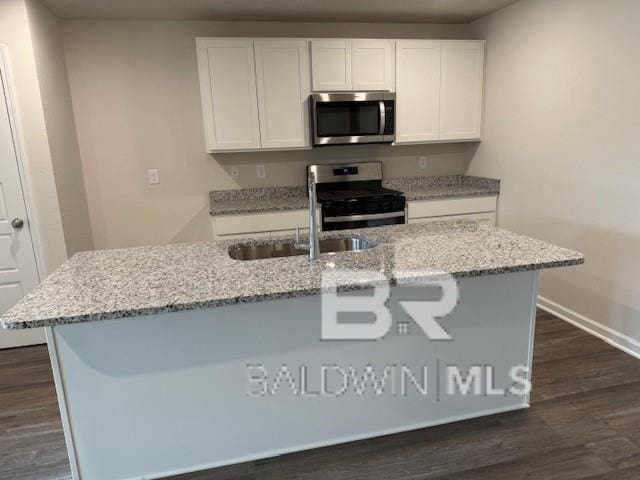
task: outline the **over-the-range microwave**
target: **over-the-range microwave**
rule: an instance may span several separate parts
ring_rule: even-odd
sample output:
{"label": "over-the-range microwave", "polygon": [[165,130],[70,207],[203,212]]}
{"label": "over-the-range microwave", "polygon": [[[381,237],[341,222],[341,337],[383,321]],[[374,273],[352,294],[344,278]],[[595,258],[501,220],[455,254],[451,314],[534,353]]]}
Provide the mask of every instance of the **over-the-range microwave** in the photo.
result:
{"label": "over-the-range microwave", "polygon": [[374,143],[392,143],[395,139],[395,92],[342,92],[314,93],[310,94],[312,139],[314,146],[321,146],[341,144]]}

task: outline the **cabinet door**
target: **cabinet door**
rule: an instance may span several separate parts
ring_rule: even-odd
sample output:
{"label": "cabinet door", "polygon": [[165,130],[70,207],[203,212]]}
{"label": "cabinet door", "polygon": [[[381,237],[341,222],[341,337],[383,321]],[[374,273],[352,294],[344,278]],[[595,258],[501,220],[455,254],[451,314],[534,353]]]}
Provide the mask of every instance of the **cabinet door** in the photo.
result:
{"label": "cabinet door", "polygon": [[314,91],[343,91],[352,89],[352,70],[351,47],[351,40],[344,39],[330,40],[316,39],[311,41],[312,73],[312,86]]}
{"label": "cabinet door", "polygon": [[442,41],[441,70],[440,113],[440,140],[464,139],[471,140],[480,138],[481,132],[484,51],[484,41]]}
{"label": "cabinet door", "polygon": [[207,146],[208,151],[243,150],[259,149],[261,145],[259,128],[255,74],[253,40],[249,39],[213,38],[197,38],[197,49],[200,81]]}
{"label": "cabinet door", "polygon": [[427,217],[431,217],[477,213],[495,212],[497,209],[497,195],[490,196],[463,198],[454,198],[435,200],[426,200],[408,201],[408,219]]}
{"label": "cabinet door", "polygon": [[383,90],[393,91],[395,81],[394,77],[395,61],[394,40],[352,40],[352,75],[353,81],[352,88],[356,91]]}
{"label": "cabinet door", "polygon": [[292,148],[309,146],[309,124],[308,101],[310,90],[308,50],[307,40],[255,40],[256,73],[261,143],[263,148]]}
{"label": "cabinet door", "polygon": [[227,239],[229,235],[237,235],[254,234],[264,236],[268,236],[271,232],[285,230],[295,230],[296,227],[308,227],[309,220],[308,210],[294,210],[288,211],[247,214],[229,215],[219,215],[212,217],[214,239],[223,237]]}
{"label": "cabinet door", "polygon": [[441,40],[402,40],[396,42],[396,139],[395,143],[416,143],[439,140],[440,70]]}
{"label": "cabinet door", "polygon": [[477,222],[490,224],[496,226],[496,212],[488,212],[486,213],[478,213],[454,215],[431,217],[425,217],[409,219],[408,223],[412,224],[451,220],[472,220]]}

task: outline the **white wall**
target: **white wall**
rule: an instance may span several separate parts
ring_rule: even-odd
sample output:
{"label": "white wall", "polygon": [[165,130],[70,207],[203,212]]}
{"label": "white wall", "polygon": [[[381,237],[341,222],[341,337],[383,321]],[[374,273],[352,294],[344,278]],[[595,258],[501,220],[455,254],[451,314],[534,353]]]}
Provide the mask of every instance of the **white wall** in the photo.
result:
{"label": "white wall", "polygon": [[63,47],[57,18],[37,0],[28,0],[27,5],[35,61],[38,77],[50,151],[67,251],[69,256],[78,251],[93,249],[93,243],[83,176]]}
{"label": "white wall", "polygon": [[[300,152],[263,152],[248,154],[206,154],[194,41],[197,36],[385,37],[394,38],[469,38],[469,28],[463,25],[256,23],[176,21],[64,21],[63,36],[92,227],[96,248],[105,248],[207,239],[211,236],[208,200],[208,190],[255,186],[304,184],[304,165],[317,161],[382,159],[385,163],[385,172],[388,177],[425,174],[463,173],[477,145],[466,144],[413,147],[359,146]],[[148,186],[145,173],[148,168],[159,168],[161,184]],[[418,155],[430,155],[429,169],[418,170]],[[257,179],[255,164],[266,165],[267,179]],[[237,183],[227,174],[231,165],[239,168],[240,178]]]}
{"label": "white wall", "polygon": [[[485,114],[483,141],[470,165],[469,173],[502,178],[499,217],[500,226],[582,251],[586,256],[585,266],[547,271],[542,277],[541,295],[565,307],[640,341],[640,145],[638,138],[640,131],[640,3],[636,0],[522,0],[473,24],[476,33],[487,40]],[[583,319],[584,324],[640,352],[639,345]]]}
{"label": "white wall", "polygon": [[66,259],[66,251],[53,170],[43,111],[26,6],[24,0],[1,0],[0,5],[0,43],[8,46],[19,120],[25,165],[27,176],[26,180],[32,201],[33,213],[32,222],[36,230],[42,262],[39,266],[42,274],[50,272]]}

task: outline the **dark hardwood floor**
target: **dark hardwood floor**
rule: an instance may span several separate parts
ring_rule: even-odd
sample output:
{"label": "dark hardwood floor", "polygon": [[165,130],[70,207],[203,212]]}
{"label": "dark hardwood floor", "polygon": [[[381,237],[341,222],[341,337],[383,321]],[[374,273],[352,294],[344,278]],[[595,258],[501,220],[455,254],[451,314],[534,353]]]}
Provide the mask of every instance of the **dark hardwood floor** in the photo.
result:
{"label": "dark hardwood floor", "polygon": [[[540,312],[538,318],[534,359],[532,408],[526,410],[325,448],[172,478],[176,480],[285,480],[297,479],[366,480],[453,479],[459,480],[570,479],[640,479],[640,362],[562,321]],[[69,470],[48,357],[45,346],[0,351],[0,480],[54,480],[70,478]]]}

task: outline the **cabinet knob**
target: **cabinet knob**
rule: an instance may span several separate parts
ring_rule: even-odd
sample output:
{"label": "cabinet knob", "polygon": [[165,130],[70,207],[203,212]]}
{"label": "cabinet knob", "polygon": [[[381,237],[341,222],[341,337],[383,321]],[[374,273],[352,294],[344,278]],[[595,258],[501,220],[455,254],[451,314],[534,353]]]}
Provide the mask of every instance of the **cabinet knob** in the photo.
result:
{"label": "cabinet knob", "polygon": [[23,219],[18,218],[14,218],[11,222],[11,226],[15,229],[19,229],[23,228],[24,224],[24,223]]}

